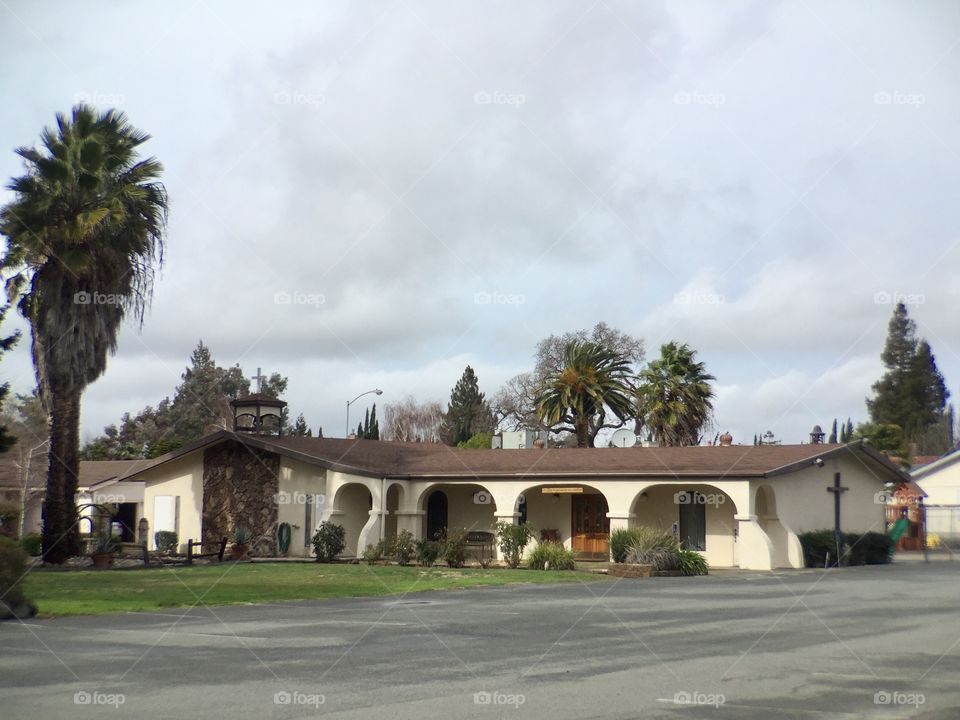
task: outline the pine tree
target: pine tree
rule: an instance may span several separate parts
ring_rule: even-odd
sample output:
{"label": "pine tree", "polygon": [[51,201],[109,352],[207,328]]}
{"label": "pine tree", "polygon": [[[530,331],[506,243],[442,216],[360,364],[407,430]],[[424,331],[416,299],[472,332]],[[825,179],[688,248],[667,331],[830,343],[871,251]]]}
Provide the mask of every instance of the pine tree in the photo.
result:
{"label": "pine tree", "polygon": [[474,370],[468,365],[452,390],[449,404],[444,419],[442,436],[447,444],[455,446],[467,440],[478,432],[492,431],[493,427],[492,413],[483,393],[479,389],[478,380]]}
{"label": "pine tree", "polygon": [[312,433],[306,423],[303,413],[300,413],[297,418],[290,432],[291,435],[303,437],[311,437]]}
{"label": "pine tree", "polygon": [[851,419],[848,417],[846,425],[846,430],[845,434],[847,443],[852,442],[854,438],[854,427]]}
{"label": "pine tree", "polygon": [[831,432],[828,438],[828,444],[836,444],[838,441],[838,422],[836,418],[834,418],[832,424]]}
{"label": "pine tree", "polygon": [[941,421],[949,394],[930,347],[926,341],[916,339],[916,323],[909,318],[905,305],[899,302],[888,325],[888,335],[881,357],[886,372],[873,386],[874,396],[866,401],[872,425],[894,425],[902,429],[905,442],[924,451],[942,452],[947,449],[934,439],[938,435],[929,431]]}

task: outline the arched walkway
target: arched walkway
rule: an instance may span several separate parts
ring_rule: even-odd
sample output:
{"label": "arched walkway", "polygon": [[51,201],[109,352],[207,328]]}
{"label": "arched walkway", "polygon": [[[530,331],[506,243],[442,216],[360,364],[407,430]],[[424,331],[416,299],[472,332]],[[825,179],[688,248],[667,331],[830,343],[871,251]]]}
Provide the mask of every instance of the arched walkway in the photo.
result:
{"label": "arched walkway", "polygon": [[398,522],[397,513],[403,500],[404,491],[399,483],[394,482],[387,490],[385,505],[386,515],[384,519],[384,537],[389,538],[396,537],[398,530]]}
{"label": "arched walkway", "polygon": [[417,506],[423,513],[423,526],[418,536],[434,539],[448,528],[464,529],[470,532],[484,532],[493,533],[495,529],[496,504],[490,491],[482,485],[470,483],[465,484],[437,483],[429,486],[422,492]]}
{"label": "arched walkway", "polygon": [[519,513],[518,522],[527,522],[537,529],[535,541],[552,540],[560,542],[575,552],[582,559],[607,559],[609,555],[609,534],[610,530],[609,507],[606,496],[599,490],[588,485],[556,483],[547,485],[535,485],[525,489],[516,501],[515,512]]}
{"label": "arched walkway", "polygon": [[733,567],[737,565],[736,522],[737,507],[730,496],[714,486],[700,483],[670,483],[648,486],[635,497],[631,510],[630,527],[645,526],[674,533],[684,547],[701,552],[713,567]]}

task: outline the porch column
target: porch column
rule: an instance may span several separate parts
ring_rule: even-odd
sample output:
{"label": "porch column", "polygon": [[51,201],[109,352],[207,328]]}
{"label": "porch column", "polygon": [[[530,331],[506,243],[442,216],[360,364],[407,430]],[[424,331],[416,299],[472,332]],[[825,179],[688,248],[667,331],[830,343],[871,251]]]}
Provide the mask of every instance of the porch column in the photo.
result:
{"label": "porch column", "polygon": [[[610,531],[610,535],[611,535],[618,530],[624,530],[628,529],[630,525],[630,521],[637,516],[633,513],[627,513],[617,512],[619,513],[608,512],[605,516],[609,519]],[[613,560],[612,553],[609,558],[612,563]]]}
{"label": "porch column", "polygon": [[384,513],[380,510],[372,508],[369,512],[369,519],[361,530],[358,541],[357,556],[361,556],[367,545],[376,545],[380,538],[380,530],[383,520]]}
{"label": "porch column", "polygon": [[738,551],[738,561],[740,569],[761,570],[772,570],[774,566],[774,549],[771,541],[759,524],[756,515],[748,514],[736,514],[733,519],[738,523],[738,535],[737,539]]}
{"label": "porch column", "polygon": [[397,529],[398,535],[402,530],[407,530],[418,540],[423,539],[423,523],[422,519],[427,513],[423,510],[396,510],[392,513],[397,517]]}

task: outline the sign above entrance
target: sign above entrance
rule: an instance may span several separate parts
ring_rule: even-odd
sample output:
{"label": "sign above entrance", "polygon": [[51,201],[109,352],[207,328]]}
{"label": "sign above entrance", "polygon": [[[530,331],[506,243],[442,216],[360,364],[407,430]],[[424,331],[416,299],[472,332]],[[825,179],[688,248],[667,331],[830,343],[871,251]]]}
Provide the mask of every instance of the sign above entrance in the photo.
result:
{"label": "sign above entrance", "polygon": [[580,494],[584,492],[584,488],[577,486],[564,486],[560,487],[542,487],[542,494]]}

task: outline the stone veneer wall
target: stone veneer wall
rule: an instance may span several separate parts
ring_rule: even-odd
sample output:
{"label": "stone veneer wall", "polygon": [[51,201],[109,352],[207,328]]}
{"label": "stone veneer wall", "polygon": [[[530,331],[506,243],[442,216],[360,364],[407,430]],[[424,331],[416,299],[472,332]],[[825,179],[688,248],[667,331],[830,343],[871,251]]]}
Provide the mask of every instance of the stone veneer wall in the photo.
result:
{"label": "stone veneer wall", "polygon": [[234,528],[242,525],[252,532],[251,544],[256,545],[258,539],[271,537],[276,524],[278,511],[275,496],[279,491],[280,458],[277,454],[246,447],[237,442],[230,441],[218,444],[203,451],[203,492],[202,531],[204,544],[216,544],[224,536],[232,543]]}

